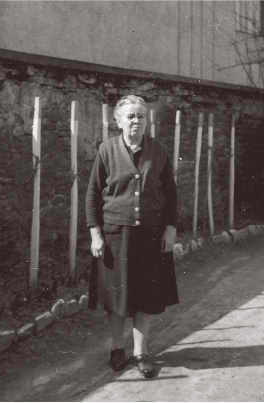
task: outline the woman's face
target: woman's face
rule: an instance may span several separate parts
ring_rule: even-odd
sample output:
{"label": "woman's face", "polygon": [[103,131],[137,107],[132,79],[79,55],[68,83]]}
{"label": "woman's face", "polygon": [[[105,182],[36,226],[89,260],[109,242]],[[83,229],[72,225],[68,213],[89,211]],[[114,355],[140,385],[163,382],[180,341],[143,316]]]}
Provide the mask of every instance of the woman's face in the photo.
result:
{"label": "woman's face", "polygon": [[122,129],[124,136],[134,137],[132,138],[142,137],[145,131],[147,123],[147,113],[146,109],[143,105],[139,104],[123,104],[119,110],[119,115],[117,121],[118,127]]}

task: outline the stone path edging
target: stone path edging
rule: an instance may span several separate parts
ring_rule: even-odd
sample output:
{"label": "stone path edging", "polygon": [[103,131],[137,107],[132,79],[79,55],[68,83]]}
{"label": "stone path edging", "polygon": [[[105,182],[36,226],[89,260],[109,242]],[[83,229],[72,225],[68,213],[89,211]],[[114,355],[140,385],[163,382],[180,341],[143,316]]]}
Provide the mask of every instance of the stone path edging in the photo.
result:
{"label": "stone path edging", "polygon": [[[255,225],[251,224],[239,230],[232,229],[228,231],[224,231],[219,235],[214,236],[211,240],[214,245],[223,244],[234,242],[241,240],[246,239],[250,236],[256,237],[254,236],[264,235],[264,224],[260,225]],[[180,243],[176,243],[173,250],[174,260],[182,260],[188,253],[193,252],[202,247],[204,243],[204,238],[201,237],[194,240],[189,241],[186,245]]]}
{"label": "stone path edging", "polygon": [[88,295],[82,295],[79,299],[79,301],[73,299],[67,302],[62,299],[60,299],[52,305],[51,311],[47,311],[35,317],[32,323],[28,323],[21,327],[17,330],[8,330],[0,331],[0,352],[2,352],[11,346],[11,344],[15,342],[20,341],[34,334],[36,334],[42,331],[55,322],[65,317],[69,317],[74,315],[82,310],[87,309],[88,305]]}
{"label": "stone path edging", "polygon": [[[39,333],[55,322],[60,320],[63,318],[71,317],[81,311],[88,308],[88,295],[85,294],[80,297],[78,301],[74,299],[67,302],[61,299],[54,303],[50,311],[45,312],[35,317],[32,323],[28,323],[24,325],[17,330],[8,330],[0,331],[0,353],[7,349],[14,343],[22,340],[32,335]],[[249,225],[239,230],[232,229],[228,231],[224,231],[219,235],[214,236],[211,241],[216,245],[239,241],[239,240],[246,239],[250,236],[256,237],[254,236],[264,235],[264,225]],[[174,260],[182,260],[187,254],[195,251],[198,249],[203,247],[204,242],[204,238],[192,239],[184,245],[180,243],[176,243],[173,250]]]}

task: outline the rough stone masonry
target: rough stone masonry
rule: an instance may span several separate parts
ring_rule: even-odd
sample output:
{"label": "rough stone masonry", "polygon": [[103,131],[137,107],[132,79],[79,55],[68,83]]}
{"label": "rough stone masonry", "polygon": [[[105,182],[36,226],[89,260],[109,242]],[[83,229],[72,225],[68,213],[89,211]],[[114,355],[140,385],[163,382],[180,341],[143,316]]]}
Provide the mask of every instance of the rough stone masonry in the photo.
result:
{"label": "rough stone masonry", "polygon": [[232,114],[236,112],[236,176],[235,207],[236,220],[248,214],[263,213],[263,193],[260,186],[263,182],[263,138],[261,134],[263,99],[257,99],[255,92],[182,82],[154,79],[135,76],[130,70],[126,76],[105,72],[76,70],[49,66],[34,65],[21,62],[1,59],[0,64],[0,220],[1,234],[0,247],[1,251],[0,270],[28,270],[31,225],[33,173],[32,166],[32,128],[34,97],[40,96],[42,105],[41,193],[40,264],[53,270],[54,264],[62,273],[68,271],[68,241],[69,233],[71,174],[70,169],[70,106],[72,100],[78,100],[80,107],[78,153],[79,202],[78,223],[77,269],[86,271],[89,261],[89,236],[85,224],[85,195],[91,166],[102,138],[102,103],[109,104],[109,135],[116,135],[118,131],[112,116],[113,106],[121,96],[131,93],[142,96],[155,111],[156,137],[167,145],[172,159],[173,153],[175,118],[176,109],[182,111],[178,182],[179,212],[178,232],[190,230],[192,223],[196,135],[199,112],[204,112],[203,136],[201,162],[198,222],[200,229],[207,228],[208,217],[206,212],[207,148],[208,113],[214,113],[213,167],[212,172],[214,217],[216,225],[226,228],[228,207],[229,153]]}

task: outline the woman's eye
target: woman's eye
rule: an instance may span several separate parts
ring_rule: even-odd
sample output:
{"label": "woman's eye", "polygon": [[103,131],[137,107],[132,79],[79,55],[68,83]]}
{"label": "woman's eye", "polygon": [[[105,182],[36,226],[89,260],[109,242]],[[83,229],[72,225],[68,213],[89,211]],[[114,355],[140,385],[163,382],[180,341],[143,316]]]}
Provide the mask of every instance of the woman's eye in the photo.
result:
{"label": "woman's eye", "polygon": [[126,117],[130,120],[132,120],[136,117],[140,120],[141,120],[147,117],[143,114],[139,114],[137,115],[129,115]]}

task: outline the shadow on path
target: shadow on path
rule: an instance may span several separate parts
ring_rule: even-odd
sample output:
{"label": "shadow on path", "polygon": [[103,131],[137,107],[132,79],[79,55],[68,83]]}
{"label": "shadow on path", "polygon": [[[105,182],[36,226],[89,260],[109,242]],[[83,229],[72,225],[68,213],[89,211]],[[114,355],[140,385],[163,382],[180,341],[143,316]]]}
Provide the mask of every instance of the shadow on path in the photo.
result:
{"label": "shadow on path", "polygon": [[[215,322],[235,309],[251,309],[251,306],[242,307],[258,295],[258,307],[262,309],[264,282],[264,274],[262,269],[264,257],[264,239],[258,238],[231,245],[201,249],[185,260],[177,263],[177,268],[180,296],[180,304],[159,317],[153,317],[150,335],[150,352],[156,358],[158,373],[163,366],[177,367],[181,366],[195,370],[233,366],[264,365],[264,345],[236,348],[192,347],[173,352],[159,353],[178,343],[186,337],[201,329],[205,331],[207,326]],[[126,371],[115,373],[108,366],[110,343],[109,327],[83,313],[67,321],[56,324],[46,332],[27,342],[29,347],[34,345],[34,353],[17,348],[5,354],[0,363],[1,388],[0,401],[80,401],[95,390],[112,382],[133,382],[134,380],[119,379],[120,375]],[[127,341],[128,350],[131,350],[131,337]],[[230,339],[223,337],[220,341],[229,343]],[[52,338],[55,333],[57,334],[55,346]],[[230,326],[230,328],[243,328],[247,326]],[[128,325],[128,330],[131,330],[131,321]],[[212,330],[222,330],[220,326]],[[198,346],[204,342],[197,341]],[[182,342],[182,346],[189,344]],[[91,326],[86,325],[91,321]],[[154,381],[160,379],[155,377]]]}
{"label": "shadow on path", "polygon": [[264,345],[257,345],[257,346],[212,348],[204,347],[206,348],[185,348],[175,352],[167,352],[159,355],[158,360],[159,361],[157,365],[161,368],[165,366],[168,367],[184,367],[193,370],[200,370],[216,368],[241,367],[258,366],[264,366]]}

